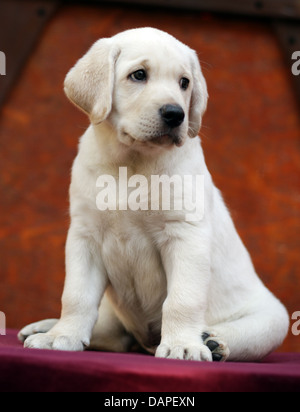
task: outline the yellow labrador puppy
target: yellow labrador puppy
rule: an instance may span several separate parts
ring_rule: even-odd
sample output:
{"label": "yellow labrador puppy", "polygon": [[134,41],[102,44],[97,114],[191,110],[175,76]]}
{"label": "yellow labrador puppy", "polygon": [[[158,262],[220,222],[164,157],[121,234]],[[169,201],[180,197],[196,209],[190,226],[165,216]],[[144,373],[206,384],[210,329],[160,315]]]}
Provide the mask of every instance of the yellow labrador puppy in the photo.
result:
{"label": "yellow labrador puppy", "polygon": [[[238,235],[228,211],[207,169],[198,135],[208,99],[206,84],[195,52],[171,36],[156,29],[145,28],[124,32],[112,38],[99,40],[68,74],[65,83],[65,91],[69,99],[89,116],[91,125],[81,139],[78,155],[73,166],[70,200],[71,225],[66,246],[66,278],[61,319],[38,322],[23,329],[18,336],[28,348],[80,351],[89,348],[112,351],[128,351],[134,341],[158,357],[203,361],[256,361],[280,346],[288,332],[289,318],[284,307],[266,288],[258,277],[248,253]],[[170,208],[163,196],[171,198]]]}

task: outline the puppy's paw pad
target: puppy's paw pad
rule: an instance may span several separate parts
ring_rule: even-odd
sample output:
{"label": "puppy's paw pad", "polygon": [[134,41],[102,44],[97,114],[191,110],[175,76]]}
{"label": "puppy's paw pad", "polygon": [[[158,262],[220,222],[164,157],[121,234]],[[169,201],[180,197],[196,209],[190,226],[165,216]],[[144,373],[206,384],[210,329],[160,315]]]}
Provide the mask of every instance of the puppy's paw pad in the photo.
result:
{"label": "puppy's paw pad", "polygon": [[202,337],[204,344],[208,347],[212,354],[213,361],[216,362],[224,362],[228,359],[230,355],[230,351],[228,345],[223,341],[213,332],[209,333],[210,332],[206,332],[204,333],[203,333]]}

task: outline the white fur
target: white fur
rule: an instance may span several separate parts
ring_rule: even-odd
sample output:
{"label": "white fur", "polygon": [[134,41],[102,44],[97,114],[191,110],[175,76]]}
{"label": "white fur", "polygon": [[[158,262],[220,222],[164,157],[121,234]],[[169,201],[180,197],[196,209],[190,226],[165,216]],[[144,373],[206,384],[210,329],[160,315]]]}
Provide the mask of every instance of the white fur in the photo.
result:
{"label": "white fur", "polygon": [[[79,151],[73,167],[70,195],[72,220],[66,247],[66,279],[61,320],[44,322],[27,327],[19,334],[26,347],[66,350],[82,350],[88,346],[102,350],[128,351],[134,337],[144,348],[160,357],[212,361],[212,354],[202,339],[202,333],[208,332],[222,340],[224,360],[251,361],[260,359],[279,346],[287,335],[289,320],[285,308],[265,287],[256,274],[248,253],[239,237],[220,193],[215,187],[206,166],[199,138],[190,139],[198,134],[207,102],[207,91],[196,53],[169,35],[154,29],[147,28],[129,31],[96,43],[68,74],[65,85],[66,93],[73,103],[89,115],[92,124],[81,139]],[[140,174],[150,179],[151,175],[205,175],[205,218],[199,223],[185,222],[182,212],[109,211],[101,213],[96,207],[96,180],[102,175],[118,176],[119,167],[127,167],[129,176]],[[176,146],[164,135],[158,109],[167,104],[178,104],[184,109],[186,116],[182,125],[174,132],[180,143]],[[135,82],[128,76],[141,68],[148,72],[147,82]],[[178,83],[183,76],[190,80],[190,88],[184,92]]]}

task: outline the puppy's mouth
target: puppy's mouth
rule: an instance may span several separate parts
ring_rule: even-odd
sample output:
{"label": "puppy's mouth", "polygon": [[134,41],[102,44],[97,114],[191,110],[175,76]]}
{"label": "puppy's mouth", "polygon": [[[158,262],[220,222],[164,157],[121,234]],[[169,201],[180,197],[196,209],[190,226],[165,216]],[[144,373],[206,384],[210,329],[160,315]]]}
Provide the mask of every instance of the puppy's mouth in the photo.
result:
{"label": "puppy's mouth", "polygon": [[136,145],[153,148],[157,147],[168,148],[175,147],[173,146],[182,147],[184,144],[184,139],[177,135],[170,133],[163,132],[155,136],[151,136],[142,138],[135,138],[130,134],[122,130],[122,137],[123,135],[122,142],[129,146],[134,146]]}
{"label": "puppy's mouth", "polygon": [[162,134],[150,139],[147,141],[151,144],[163,146],[174,146],[181,147],[183,144],[183,140],[178,136],[170,134]]}

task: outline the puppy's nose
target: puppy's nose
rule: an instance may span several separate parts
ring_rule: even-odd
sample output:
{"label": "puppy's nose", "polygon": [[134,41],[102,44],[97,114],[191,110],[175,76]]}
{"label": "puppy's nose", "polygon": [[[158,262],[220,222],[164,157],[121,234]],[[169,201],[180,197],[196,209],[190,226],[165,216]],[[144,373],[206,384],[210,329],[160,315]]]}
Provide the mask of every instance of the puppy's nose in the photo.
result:
{"label": "puppy's nose", "polygon": [[165,105],[160,109],[160,113],[162,117],[162,118],[167,125],[168,126],[173,129],[174,128],[178,127],[183,123],[185,116],[185,114],[181,106],[168,104],[169,105]]}

